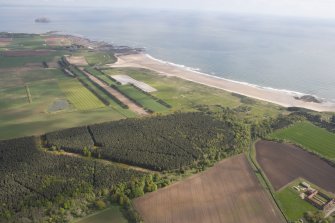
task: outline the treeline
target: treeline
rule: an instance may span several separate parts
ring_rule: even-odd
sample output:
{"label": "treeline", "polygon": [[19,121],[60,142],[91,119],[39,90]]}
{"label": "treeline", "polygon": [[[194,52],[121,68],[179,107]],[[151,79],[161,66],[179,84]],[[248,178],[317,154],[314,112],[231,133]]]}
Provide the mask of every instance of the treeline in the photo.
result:
{"label": "treeline", "polygon": [[66,130],[52,132],[45,135],[45,140],[46,146],[53,149],[54,150],[63,150],[76,153],[82,153],[83,149],[83,148],[87,147],[88,148],[93,148],[94,146],[94,141],[93,141],[89,132],[86,127],[75,127],[77,128],[64,129]]}
{"label": "treeline", "polygon": [[111,87],[120,93],[131,101],[138,106],[142,108],[148,112],[149,113],[153,113],[153,111],[149,109],[144,107],[143,105],[133,98],[128,95],[128,94],[123,91],[116,85],[110,85],[110,87]]}
{"label": "treeline", "polygon": [[321,115],[310,112],[305,109],[297,108],[289,108],[288,110],[292,112],[287,115],[282,115],[282,114],[275,118],[271,118],[258,122],[252,123],[251,128],[251,135],[253,139],[260,138],[265,138],[269,134],[276,130],[288,127],[293,124],[300,121],[308,121],[319,127],[324,128],[331,132],[335,132],[335,115],[331,116],[330,120],[326,119],[323,119]]}
{"label": "treeline", "polygon": [[302,117],[303,117],[317,126],[327,129],[327,130],[335,133],[335,115],[331,115],[333,116],[328,120],[323,119],[321,115],[317,114],[310,113],[305,111],[297,111],[293,113]]}
{"label": "treeline", "polygon": [[[219,160],[227,156],[239,153],[248,146],[249,140],[249,128],[241,123],[237,119],[229,119],[229,117],[223,117],[219,120],[203,113],[198,112],[196,113],[177,113],[166,116],[160,116],[143,119],[130,119],[93,125],[86,127],[73,128],[52,133],[46,134],[46,145],[51,148],[55,146],[60,149],[81,154],[88,154],[87,147],[89,150],[89,155],[96,157],[138,166],[154,170],[170,170],[182,168],[182,167],[207,161]],[[93,140],[95,143],[95,148],[92,144]],[[78,133],[78,137],[74,136]]]}
{"label": "treeline", "polygon": [[110,104],[108,100],[107,100],[103,97],[93,88],[84,81],[83,80],[79,78],[79,80],[78,78],[79,82],[89,90],[101,101],[107,106],[111,105]]}
{"label": "treeline", "polygon": [[115,186],[123,182],[129,182],[133,177],[141,178],[143,173],[136,171],[123,169],[113,165],[94,160],[71,156],[44,152],[38,149],[38,143],[36,138],[31,137],[11,140],[0,141],[0,218],[0,222],[69,222],[75,217],[85,216],[89,211],[90,205],[101,199],[106,197]]}

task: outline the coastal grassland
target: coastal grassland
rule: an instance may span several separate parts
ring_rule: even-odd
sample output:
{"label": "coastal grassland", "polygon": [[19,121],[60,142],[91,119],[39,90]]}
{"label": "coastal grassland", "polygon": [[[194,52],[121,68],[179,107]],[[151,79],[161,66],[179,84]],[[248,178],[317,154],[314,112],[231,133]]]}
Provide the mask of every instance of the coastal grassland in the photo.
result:
{"label": "coastal grassland", "polygon": [[130,85],[121,85],[117,86],[117,89],[125,95],[126,95],[130,98],[131,98],[135,101],[141,105],[145,108],[152,110],[150,111],[159,112],[163,112],[167,110],[167,108],[161,104],[159,103],[151,97],[149,95],[145,94],[139,90],[134,87]]}
{"label": "coastal grassland", "polygon": [[281,209],[290,221],[294,221],[298,220],[303,217],[303,214],[308,211],[317,211],[317,209],[313,205],[306,201],[300,198],[299,193],[298,191],[293,188],[293,186],[299,185],[300,181],[301,182],[305,180],[298,179],[286,186],[286,187],[275,193],[275,196],[278,202]]}
{"label": "coastal grassland", "polygon": [[104,52],[86,52],[88,53],[84,53],[84,55],[89,65],[93,66],[94,65],[101,65],[108,64],[116,62],[117,59],[116,58],[112,53]]}
{"label": "coastal grassland", "polygon": [[335,159],[335,134],[330,132],[325,129],[316,126],[309,122],[299,122],[287,128],[276,131],[270,136],[276,139],[280,139],[287,140],[296,144],[301,145],[305,148],[312,151],[322,155],[323,156],[330,159]]}
{"label": "coastal grassland", "polygon": [[162,113],[167,113],[177,111],[195,111],[199,105],[206,105],[210,106],[215,105],[219,105],[232,108],[240,107],[243,112],[243,118],[251,119],[249,120],[262,119],[268,117],[274,117],[283,112],[279,106],[265,102],[252,99],[246,100],[241,99],[241,97],[222,90],[213,88],[203,85],[183,80],[179,78],[160,75],[155,72],[149,70],[138,68],[109,68],[102,71],[108,75],[121,75],[119,74],[127,75],[137,80],[142,81],[157,89],[157,91],[150,94],[164,101],[172,106],[172,108]]}
{"label": "coastal grassland", "polygon": [[101,211],[77,220],[72,223],[76,223],[120,223],[126,223],[128,222],[123,216],[120,210],[120,207],[115,205],[112,205],[112,206],[106,209]]}
{"label": "coastal grassland", "polygon": [[68,100],[79,110],[87,110],[101,108],[105,106],[98,98],[76,80],[69,80],[60,82],[59,81],[60,87],[65,94]]}

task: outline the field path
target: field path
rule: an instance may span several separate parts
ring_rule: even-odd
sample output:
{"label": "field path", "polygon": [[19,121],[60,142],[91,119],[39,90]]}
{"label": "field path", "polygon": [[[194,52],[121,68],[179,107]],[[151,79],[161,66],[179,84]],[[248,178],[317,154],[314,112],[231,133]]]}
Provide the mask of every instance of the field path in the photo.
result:
{"label": "field path", "polygon": [[130,110],[131,110],[140,115],[148,115],[148,113],[141,107],[137,105],[122,94],[118,91],[107,85],[103,82],[94,76],[84,70],[84,68],[80,68],[81,71],[90,79],[103,88],[109,93],[115,97],[119,100],[124,104],[128,106]]}
{"label": "field path", "polygon": [[134,204],[146,223],[232,223],[236,222],[241,223],[285,223],[284,219],[270,197],[260,184],[249,163],[244,154],[242,154],[222,161],[213,167],[202,173],[193,176],[187,179],[157,191],[145,195],[134,200]]}

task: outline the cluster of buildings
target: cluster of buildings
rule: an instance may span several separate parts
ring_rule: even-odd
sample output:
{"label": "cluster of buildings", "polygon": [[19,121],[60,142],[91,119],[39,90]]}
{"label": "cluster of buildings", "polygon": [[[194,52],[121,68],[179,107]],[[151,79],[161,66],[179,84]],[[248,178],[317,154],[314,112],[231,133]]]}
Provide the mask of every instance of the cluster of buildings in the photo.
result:
{"label": "cluster of buildings", "polygon": [[328,216],[335,211],[335,199],[330,197],[324,193],[318,190],[311,187],[311,185],[305,182],[301,182],[299,185],[292,187],[295,189],[299,192],[301,192],[300,197],[310,203],[314,206],[320,210],[324,212],[326,217]]}

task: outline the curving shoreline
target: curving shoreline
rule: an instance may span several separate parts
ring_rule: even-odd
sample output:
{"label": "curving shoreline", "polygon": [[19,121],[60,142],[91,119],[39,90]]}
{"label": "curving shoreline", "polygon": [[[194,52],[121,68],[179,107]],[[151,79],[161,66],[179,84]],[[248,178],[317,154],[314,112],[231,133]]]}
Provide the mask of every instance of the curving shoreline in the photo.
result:
{"label": "curving shoreline", "polygon": [[218,77],[192,70],[185,67],[162,61],[144,53],[136,53],[138,54],[117,55],[117,62],[113,64],[109,64],[110,67],[137,67],[144,68],[155,71],[162,75],[178,77],[179,78],[212,87],[239,94],[260,100],[272,103],[285,107],[300,107],[320,112],[335,112],[335,104],[328,102],[314,103],[316,102],[307,102],[296,99],[296,96],[302,96],[295,92],[285,91],[287,92],[274,89],[231,80]]}

